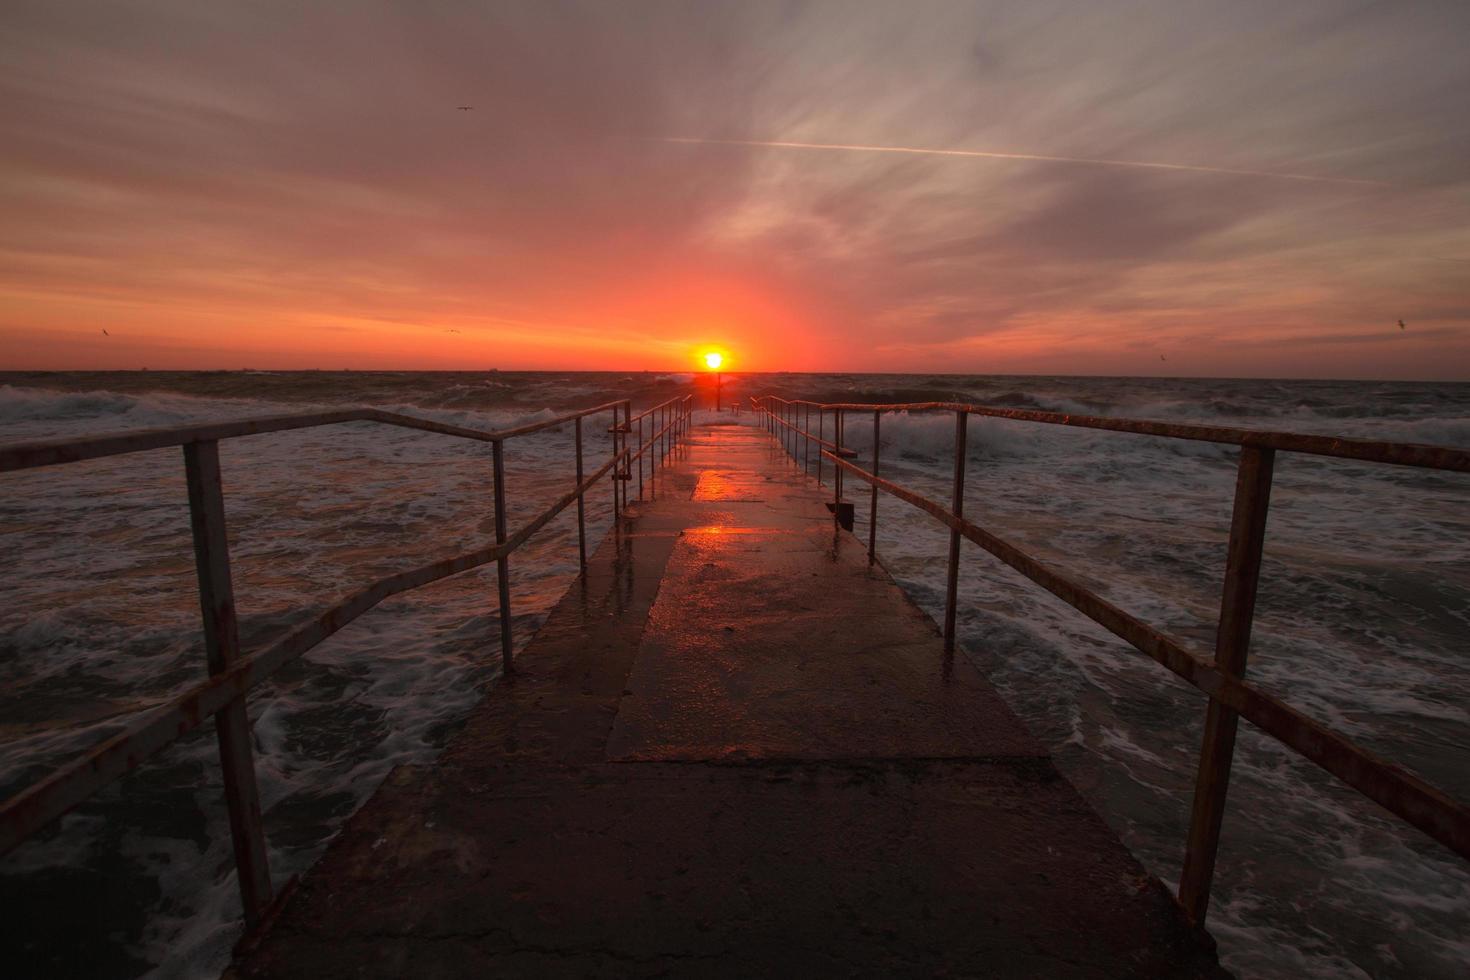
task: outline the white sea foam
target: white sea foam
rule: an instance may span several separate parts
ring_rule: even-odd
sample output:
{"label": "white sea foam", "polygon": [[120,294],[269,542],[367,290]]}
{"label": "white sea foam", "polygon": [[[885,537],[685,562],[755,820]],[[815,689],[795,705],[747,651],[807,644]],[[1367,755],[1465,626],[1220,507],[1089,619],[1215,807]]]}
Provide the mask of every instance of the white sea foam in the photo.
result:
{"label": "white sea foam", "polygon": [[[1461,747],[1470,737],[1470,679],[1461,638],[1470,622],[1470,520],[1458,476],[1284,455],[1278,465],[1251,673],[1256,682],[1363,743],[1424,773],[1460,799],[1470,795]],[[5,544],[31,574],[0,579],[0,685],[9,713],[48,697],[52,722],[37,718],[0,743],[0,780],[10,787],[117,730],[128,714],[203,676],[181,463],[175,450],[6,475],[0,512]],[[1227,965],[1250,976],[1460,976],[1470,877],[1454,860],[1247,726],[1241,737],[1212,921]],[[489,447],[414,431],[358,423],[227,441],[221,450],[245,643],[258,646],[366,581],[490,539]],[[260,785],[277,877],[308,867],[327,838],[393,765],[429,760],[495,674],[494,573],[479,571],[389,601],[290,666],[251,702]],[[1236,457],[1229,447],[972,416],[968,424],[968,514],[1203,652],[1212,646]],[[1154,873],[1174,881],[1187,818],[1202,701],[1156,665],[984,554],[967,547],[961,579],[961,637],[1067,772]],[[1306,383],[785,376],[747,381],[745,391],[872,401],[959,400],[1030,410],[1198,421],[1446,444],[1470,444],[1470,392],[1463,387]],[[139,878],[162,887],[143,934],[122,939],[174,975],[217,974],[237,929],[238,906],[212,742],[203,736],[182,741],[125,793],[115,786],[6,859],[0,874],[94,866],[116,838]],[[572,405],[620,398],[621,376],[478,376],[260,376],[261,397],[243,397],[233,374],[158,381],[166,390],[58,390],[0,384],[0,443],[365,403],[483,431],[544,421]],[[883,472],[928,495],[948,499],[955,425],[952,416],[888,413],[881,419]],[[942,609],[945,530],[911,507],[883,498],[878,539],[882,560],[931,613]],[[575,528],[565,515],[537,537],[511,578],[517,635],[524,641],[575,571]],[[506,457],[513,526],[565,491],[572,478],[569,425],[508,443]],[[639,410],[705,379],[677,374],[630,377]],[[871,452],[871,416],[850,414],[844,440],[864,460]],[[197,814],[197,836],[170,836],[157,812]],[[607,458],[606,425],[584,425],[589,465]],[[608,526],[609,498],[589,498],[592,541]],[[702,403],[694,420],[759,424],[756,415],[713,414]]]}

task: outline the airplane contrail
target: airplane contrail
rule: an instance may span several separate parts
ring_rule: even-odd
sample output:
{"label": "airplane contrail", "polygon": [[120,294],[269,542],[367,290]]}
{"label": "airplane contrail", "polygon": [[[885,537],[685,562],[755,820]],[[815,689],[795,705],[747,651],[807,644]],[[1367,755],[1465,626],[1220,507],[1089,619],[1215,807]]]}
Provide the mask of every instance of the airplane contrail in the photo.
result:
{"label": "airplane contrail", "polygon": [[1284,179],[1300,181],[1349,184],[1367,186],[1390,186],[1386,182],[1364,179],[1169,163],[971,150],[940,149],[892,146],[776,141],[714,139],[691,137],[659,137],[659,141],[668,143],[850,151],[1048,162],[1123,167]]}

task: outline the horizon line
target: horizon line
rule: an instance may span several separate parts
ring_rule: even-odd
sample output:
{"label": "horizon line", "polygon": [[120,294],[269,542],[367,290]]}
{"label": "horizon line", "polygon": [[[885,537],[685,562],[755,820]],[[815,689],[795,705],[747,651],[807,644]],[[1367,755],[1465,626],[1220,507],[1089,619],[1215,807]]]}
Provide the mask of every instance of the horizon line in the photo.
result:
{"label": "horizon line", "polygon": [[688,374],[697,377],[711,377],[718,373],[725,377],[781,375],[922,377],[1072,378],[1179,381],[1268,381],[1347,382],[1417,384],[1470,384],[1470,376],[1460,378],[1269,375],[1123,374],[1111,373],[1041,372],[818,370],[742,370],[717,372],[703,369],[653,368],[593,369],[514,368],[312,367],[212,367],[123,368],[83,367],[61,368],[0,368],[0,376],[28,374],[107,374],[258,373],[281,374],[312,373],[475,374],[501,373],[518,374]]}

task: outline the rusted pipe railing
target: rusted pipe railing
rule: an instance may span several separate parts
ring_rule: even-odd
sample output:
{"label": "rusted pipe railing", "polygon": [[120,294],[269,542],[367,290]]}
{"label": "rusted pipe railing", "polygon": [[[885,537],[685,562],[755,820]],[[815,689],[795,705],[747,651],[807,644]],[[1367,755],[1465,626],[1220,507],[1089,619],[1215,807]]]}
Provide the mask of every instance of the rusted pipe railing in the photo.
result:
{"label": "rusted pipe railing", "polygon": [[[240,645],[228,545],[218,442],[211,440],[186,444],[183,449],[208,672],[211,678],[219,676],[240,660]],[[254,928],[273,898],[263,834],[245,698],[243,694],[227,702],[214,717],[233,848],[247,928]]]}
{"label": "rusted pipe railing", "polygon": [[[508,554],[503,552],[496,559],[502,663],[502,673],[508,677],[513,673],[511,617],[508,613],[510,601]],[[492,444],[494,494],[495,498],[494,525],[495,540],[498,545],[504,545],[508,534],[505,501],[505,487],[503,441],[497,441]],[[616,420],[616,408],[613,416]]]}
{"label": "rusted pipe railing", "polygon": [[[585,500],[583,494],[578,493],[576,497],[578,532],[579,566],[585,572],[587,564],[585,521]],[[575,476],[578,488],[582,485],[584,464],[583,447],[583,432],[582,417],[578,416],[574,421],[575,431]]]}
{"label": "rusted pipe railing", "polygon": [[[1216,642],[1215,665],[1220,671],[1237,680],[1244,676],[1261,563],[1274,462],[1274,450],[1247,446],[1241,448]],[[1193,807],[1178,901],[1193,921],[1203,920],[1207,908],[1235,743],[1238,713],[1214,699],[1208,701]]]}
{"label": "rusted pipe railing", "polygon": [[[1178,901],[1191,922],[1202,926],[1206,917],[1239,718],[1244,719],[1464,858],[1470,858],[1470,808],[1400,767],[1385,760],[1244,680],[1262,554],[1275,453],[1290,452],[1470,474],[1470,451],[1446,447],[1163,422],[1060,414],[955,403],[876,404],[799,402],[841,418],[843,412],[866,411],[874,414],[874,470],[866,471],[852,461],[856,454],[841,448],[840,428],[834,444],[815,437],[820,455],[832,463],[837,473],[836,496],[841,499],[841,477],[844,472],[920,509],[951,529],[944,629],[946,651],[954,645],[959,539],[968,539],[1185,680],[1209,697]],[[1207,658],[1104,599],[1073,578],[1044,565],[1018,547],[963,517],[967,420],[970,415],[1236,445],[1240,452],[1215,655]],[[878,475],[879,416],[886,412],[951,412],[956,416],[954,491],[949,508]],[[771,420],[789,401],[767,395],[755,404]],[[876,538],[873,526],[869,528],[870,561]],[[876,505],[869,520],[876,525]]]}
{"label": "rusted pipe railing", "polygon": [[[514,673],[508,558],[565,509],[576,503],[579,563],[586,570],[585,496],[602,478],[612,476],[615,515],[625,510],[625,484],[633,456],[625,443],[631,420],[631,402],[623,399],[509,429],[483,431],[367,408],[140,431],[0,447],[0,473],[177,446],[183,447],[209,678],[158,704],[137,713],[125,729],[0,803],[0,856],[213,716],[215,720],[244,919],[252,930],[266,915],[273,900],[245,703],[251,689],[389,597],[495,561],[497,568],[502,673],[508,678]],[[240,649],[217,443],[223,439],[350,422],[372,422],[491,443],[495,544],[383,578],[342,600],[265,648],[245,656]],[[574,426],[576,485],[515,533],[508,533],[504,465],[504,442],[570,423]],[[583,419],[606,412],[612,413],[613,453],[589,477],[583,474]],[[657,434],[678,441],[688,429],[693,395],[671,399],[640,417],[660,408],[671,421]],[[640,440],[637,459],[651,447]]]}
{"label": "rusted pipe railing", "polygon": [[[650,464],[650,481],[658,467],[667,465],[672,446],[682,439],[686,424],[693,414],[693,395],[674,397],[647,410],[632,418],[639,426],[638,449],[629,456],[629,466],[634,461],[638,462],[640,475],[639,486],[639,500],[643,499],[643,487],[641,476],[644,458],[648,457]],[[649,418],[651,432],[646,442],[642,435],[642,427],[644,418]]]}
{"label": "rusted pipe railing", "polygon": [[[946,587],[946,603],[943,634],[945,652],[953,652],[956,640],[957,594],[961,536],[958,530],[952,527],[949,548]],[[955,428],[952,500],[950,511],[957,519],[963,516],[965,488],[965,465],[967,457],[967,413],[959,410],[955,415]]]}
{"label": "rusted pipe railing", "polygon": [[[869,527],[869,541],[868,554],[870,567],[876,563],[876,534],[878,507],[878,488],[875,482],[871,487]],[[880,453],[880,425],[881,413],[876,411],[873,414],[873,429],[872,438],[873,446],[872,471],[875,476],[879,473]]]}

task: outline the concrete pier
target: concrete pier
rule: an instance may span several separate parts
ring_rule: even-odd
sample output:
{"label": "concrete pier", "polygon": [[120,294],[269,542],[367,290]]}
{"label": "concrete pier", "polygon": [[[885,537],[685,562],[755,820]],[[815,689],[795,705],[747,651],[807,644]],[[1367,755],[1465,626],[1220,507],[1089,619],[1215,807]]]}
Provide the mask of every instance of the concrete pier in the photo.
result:
{"label": "concrete pier", "polygon": [[946,658],[936,628],[847,533],[835,532],[824,494],[756,427],[708,426],[696,429],[680,461],[644,488],[657,496],[633,506],[622,532],[610,535],[518,660],[516,677],[492,691],[435,765],[397,769],[350,822],[232,971],[243,977],[937,976],[1223,977],[1206,940],[1190,931],[1172,900],[1055,770],[1049,758],[964,656]]}

